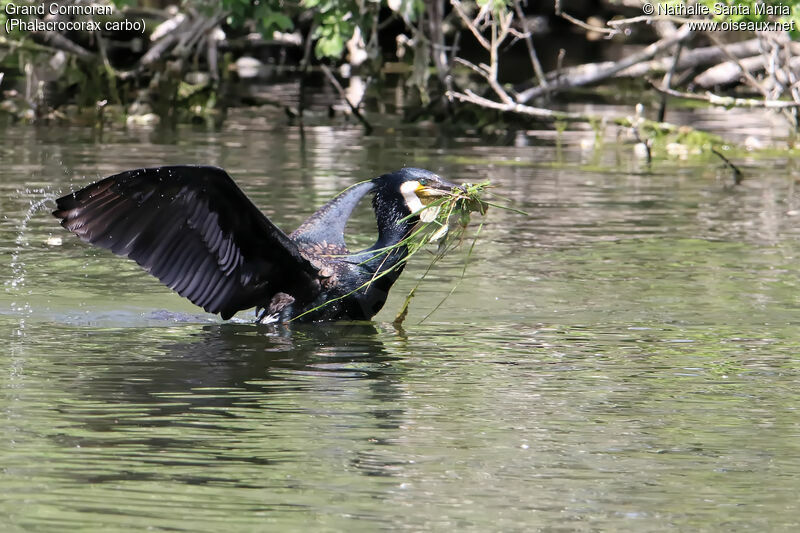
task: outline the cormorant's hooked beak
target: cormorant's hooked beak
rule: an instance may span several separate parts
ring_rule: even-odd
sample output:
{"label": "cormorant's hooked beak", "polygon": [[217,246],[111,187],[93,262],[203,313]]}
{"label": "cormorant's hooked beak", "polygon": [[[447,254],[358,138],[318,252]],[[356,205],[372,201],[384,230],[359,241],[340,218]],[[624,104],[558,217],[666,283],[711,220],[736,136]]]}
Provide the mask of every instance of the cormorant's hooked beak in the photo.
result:
{"label": "cormorant's hooked beak", "polygon": [[440,205],[432,205],[438,200],[449,197],[457,197],[462,189],[456,185],[429,173],[428,175],[415,180],[406,181],[400,186],[400,191],[410,212],[418,215],[420,220],[425,223],[433,221],[440,211]]}
{"label": "cormorant's hooked beak", "polygon": [[466,189],[462,186],[458,186],[445,180],[441,180],[434,183],[429,182],[426,184],[419,183],[414,191],[418,198],[419,198],[423,205],[427,205],[441,197],[452,195],[455,189],[466,192]]}

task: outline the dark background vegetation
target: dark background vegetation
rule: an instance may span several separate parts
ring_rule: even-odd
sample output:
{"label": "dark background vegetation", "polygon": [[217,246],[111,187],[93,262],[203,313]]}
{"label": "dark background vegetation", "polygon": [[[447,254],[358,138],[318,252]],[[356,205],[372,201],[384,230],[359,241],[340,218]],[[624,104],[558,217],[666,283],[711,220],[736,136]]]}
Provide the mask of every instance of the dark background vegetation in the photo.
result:
{"label": "dark background vegetation", "polygon": [[[171,124],[187,120],[219,125],[230,106],[276,105],[284,108],[289,120],[308,119],[309,114],[348,115],[371,129],[370,113],[397,114],[411,121],[430,119],[469,128],[506,128],[532,121],[611,122],[630,129],[644,141],[674,129],[664,122],[667,101],[697,101],[729,107],[769,108],[784,115],[792,127],[797,128],[796,106],[800,103],[798,46],[791,31],[701,31],[689,24],[694,21],[796,22],[795,3],[770,1],[766,4],[791,7],[790,15],[757,15],[756,2],[728,1],[731,6],[749,6],[750,13],[709,17],[645,16],[641,0],[567,0],[543,3],[530,0],[388,0],[316,0],[132,1],[112,1],[113,14],[93,17],[99,22],[141,21],[145,31],[60,32],[56,31],[17,31],[0,36],[0,71],[4,74],[1,112],[11,120],[104,123]],[[594,115],[568,107],[574,103],[620,103],[631,107],[625,116]],[[327,109],[311,109],[309,94],[332,93]],[[92,16],[48,15],[22,17],[47,21],[82,20]],[[269,87],[293,82],[292,99],[278,97]],[[1,10],[0,23],[13,16]],[[60,6],[84,4],[64,0]]]}

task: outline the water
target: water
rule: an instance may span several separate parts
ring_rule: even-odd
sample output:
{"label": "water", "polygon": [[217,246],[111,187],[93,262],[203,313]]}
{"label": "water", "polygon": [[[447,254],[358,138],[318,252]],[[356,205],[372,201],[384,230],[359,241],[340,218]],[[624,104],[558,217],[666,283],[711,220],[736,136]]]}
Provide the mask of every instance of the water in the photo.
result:
{"label": "water", "polygon": [[[5,272],[0,297],[0,418],[0,523],[4,531],[124,530],[139,529],[198,531],[310,530],[527,531],[796,530],[800,517],[796,481],[800,472],[800,332],[800,192],[796,191],[797,164],[788,159],[740,161],[747,179],[736,187],[720,162],[660,163],[650,171],[632,158],[630,146],[607,145],[593,152],[580,149],[589,132],[568,132],[559,145],[549,133],[520,134],[512,144],[441,134],[422,128],[379,127],[371,138],[350,127],[286,128],[280,118],[234,117],[221,133],[183,128],[177,136],[62,128],[7,128],[0,152],[0,251]],[[465,255],[450,255],[421,286],[402,331],[391,327],[392,318],[427,265],[418,255],[373,323],[277,328],[250,325],[250,313],[224,324],[162,287],[136,266],[83,244],[62,230],[48,213],[54,197],[102,176],[136,166],[189,162],[223,165],[276,223],[290,229],[332,195],[353,182],[405,164],[430,168],[455,181],[488,179],[530,217],[491,210],[460,288],[427,320],[419,324],[459,280]],[[371,214],[365,206],[351,224],[353,246],[371,242]]]}

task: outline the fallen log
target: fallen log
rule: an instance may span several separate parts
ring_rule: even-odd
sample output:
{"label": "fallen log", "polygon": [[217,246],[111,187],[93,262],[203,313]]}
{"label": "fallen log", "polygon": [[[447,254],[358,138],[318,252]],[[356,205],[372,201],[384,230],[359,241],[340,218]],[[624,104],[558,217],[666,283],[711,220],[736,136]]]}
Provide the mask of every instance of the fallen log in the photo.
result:
{"label": "fallen log", "polygon": [[659,53],[688,38],[692,35],[692,31],[686,23],[670,37],[662,39],[638,52],[616,62],[596,64],[592,67],[587,66],[580,72],[558,76],[553,84],[543,87],[539,86],[533,87],[518,94],[515,99],[517,103],[523,104],[542,95],[587,85],[610,78],[619,72],[633,65],[650,59]]}
{"label": "fallen log", "polygon": [[[759,73],[767,69],[770,57],[766,54],[743,58],[737,61],[729,61],[714,66],[697,75],[693,80],[694,85],[704,88],[728,85],[738,83],[742,77]],[[778,67],[773,74],[779,83],[791,86],[795,81],[784,71],[797,71],[800,67],[800,56],[789,57],[788,63],[782,67]]]}
{"label": "fallen log", "polygon": [[740,59],[736,62],[732,61],[728,61],[714,66],[697,75],[693,80],[694,85],[704,88],[709,88],[722,85],[728,85],[739,82],[743,76],[745,71],[751,74],[764,70],[766,66],[765,58],[759,55]]}

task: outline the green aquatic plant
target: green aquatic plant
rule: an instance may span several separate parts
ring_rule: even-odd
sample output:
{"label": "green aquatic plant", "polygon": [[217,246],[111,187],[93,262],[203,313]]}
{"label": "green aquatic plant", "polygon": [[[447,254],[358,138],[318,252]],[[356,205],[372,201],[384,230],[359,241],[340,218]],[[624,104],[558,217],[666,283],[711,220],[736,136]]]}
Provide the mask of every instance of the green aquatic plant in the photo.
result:
{"label": "green aquatic plant", "polygon": [[[411,290],[393,323],[399,327],[405,318],[411,300],[419,285],[433,266],[437,262],[463,243],[465,233],[474,212],[484,216],[490,207],[507,209],[520,213],[525,213],[508,206],[487,201],[485,197],[490,196],[505,200],[489,192],[490,181],[475,184],[465,183],[442,195],[406,217],[401,222],[415,217],[419,217],[419,223],[415,225],[406,237],[392,246],[374,250],[375,254],[367,260],[372,261],[381,257],[387,258],[394,253],[401,253],[405,248],[405,256],[392,267],[384,270],[378,269],[376,275],[369,280],[346,294],[330,299],[298,316],[294,320],[315,311],[364,289],[377,280],[403,267],[410,258],[431,244],[436,244],[437,248],[429,265],[415,287]],[[481,223],[468,252],[461,278],[463,279],[470,258],[483,224]],[[447,296],[454,292],[461,280],[460,279]],[[440,307],[444,300],[441,301],[431,313]]]}
{"label": "green aquatic plant", "polygon": [[[419,286],[436,263],[462,244],[467,227],[471,219],[471,214],[477,212],[483,217],[491,207],[507,210],[527,216],[526,212],[508,206],[509,200],[487,190],[491,187],[489,180],[478,184],[463,184],[459,189],[455,189],[447,196],[423,209],[436,209],[436,216],[427,224],[420,228],[421,236],[411,240],[417,251],[427,243],[438,242],[438,248],[425,271],[406,297],[393,323],[397,328],[401,326],[407,315],[409,305]],[[424,322],[443,305],[446,300],[456,291],[464,279],[475,247],[483,226],[482,220],[475,233],[473,240],[466,253],[460,277],[445,296],[420,322]],[[486,195],[505,203],[490,202],[486,200]]]}

